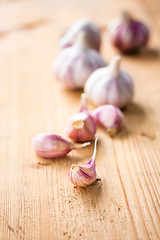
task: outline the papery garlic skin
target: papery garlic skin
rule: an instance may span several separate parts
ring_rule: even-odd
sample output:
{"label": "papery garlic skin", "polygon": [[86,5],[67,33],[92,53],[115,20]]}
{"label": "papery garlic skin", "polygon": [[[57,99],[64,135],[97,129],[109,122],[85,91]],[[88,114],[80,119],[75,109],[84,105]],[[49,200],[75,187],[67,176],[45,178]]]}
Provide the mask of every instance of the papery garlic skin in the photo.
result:
{"label": "papery garlic skin", "polygon": [[100,29],[93,23],[85,19],[81,19],[77,20],[61,38],[59,42],[59,45],[60,49],[61,49],[72,46],[78,34],[83,31],[84,32],[86,33],[87,40],[89,47],[97,50],[97,52],[100,48],[101,42],[101,38]]}
{"label": "papery garlic skin", "polygon": [[97,140],[96,138],[94,148],[94,152],[91,158],[86,164],[80,165],[79,166],[77,165],[72,164],[72,165],[69,171],[69,180],[75,185],[73,186],[80,187],[85,187],[92,184],[96,179],[96,173],[95,164],[96,148],[97,144]]}
{"label": "papery garlic skin", "polygon": [[80,146],[76,146],[72,143],[70,142],[58,135],[52,134],[39,134],[35,136],[33,140],[33,146],[35,151],[38,156],[45,158],[56,158],[65,156],[71,151],[74,149],[76,149],[87,146],[91,143],[89,143],[81,144]]}
{"label": "papery garlic skin", "polygon": [[123,17],[120,19],[116,19],[109,25],[109,29],[108,30],[110,38],[114,46],[118,48],[120,50],[127,53],[128,52],[133,52],[138,50],[146,45],[149,39],[149,30],[147,26],[141,22],[139,21],[134,20],[127,12],[124,12]]}
{"label": "papery garlic skin", "polygon": [[89,48],[85,33],[84,32],[80,32],[77,36],[73,46],[65,49],[60,52],[54,63],[54,72],[56,77],[66,88],[71,89],[76,89],[83,88],[86,81],[89,76],[95,69],[100,68],[106,66],[105,62],[102,58],[98,51]]}
{"label": "papery garlic skin", "polygon": [[93,117],[96,123],[106,129],[106,130],[110,136],[113,136],[121,130],[124,126],[124,119],[122,111],[118,108],[116,106],[107,104],[108,105],[103,105],[93,110],[91,114]]}
{"label": "papery garlic skin", "polygon": [[131,102],[133,98],[134,91],[134,87],[133,82],[131,77],[128,73],[123,70],[120,69],[120,65],[121,57],[119,56],[115,56],[112,60],[110,65],[107,67],[98,69],[93,72],[88,79],[84,87],[84,90],[88,99],[90,99],[94,104],[98,105],[111,104],[121,108],[125,106]]}
{"label": "papery garlic skin", "polygon": [[66,130],[67,136],[73,140],[73,141],[81,143],[88,141],[90,141],[94,139],[96,131],[96,124],[92,116],[90,115],[86,106],[86,98],[85,94],[82,94],[81,97],[81,107],[79,112],[71,116],[71,117],[69,120]]}

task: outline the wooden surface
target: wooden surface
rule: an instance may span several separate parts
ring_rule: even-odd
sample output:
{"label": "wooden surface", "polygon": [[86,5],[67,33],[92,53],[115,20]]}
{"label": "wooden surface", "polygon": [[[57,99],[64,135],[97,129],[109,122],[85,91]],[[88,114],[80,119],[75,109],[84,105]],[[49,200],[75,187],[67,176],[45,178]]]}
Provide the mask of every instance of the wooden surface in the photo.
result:
{"label": "wooden surface", "polygon": [[[149,239],[156,240],[160,239],[160,56],[159,52],[160,44],[160,5],[158,0],[123,0],[119,1],[99,0],[86,0],[76,1],[72,0],[34,1],[12,1],[0,0],[0,7],[0,236],[1,240],[12,239],[36,240],[65,239],[75,240],[82,239],[124,240]],[[42,132],[59,134],[65,136],[64,130],[68,118],[79,109],[80,92],[72,92],[65,90],[55,79],[52,73],[52,63],[57,54],[57,40],[62,33],[72,22],[81,17],[86,17],[93,20],[103,28],[124,8],[130,10],[134,15],[143,20],[149,25],[152,34],[148,50],[136,56],[123,56],[122,67],[126,69],[133,77],[135,85],[135,92],[134,103],[125,110],[126,129],[112,140],[102,129],[98,129],[99,140],[96,161],[97,171],[101,181],[85,189],[75,189],[68,180],[68,171],[72,163],[85,163],[90,157],[93,150],[93,144],[89,148],[71,152],[67,158],[44,161],[36,157],[31,145],[34,135]],[[108,62],[117,52],[110,44],[106,32],[102,31],[103,43],[101,51],[103,56]],[[90,109],[94,108],[93,104],[87,103]]]}

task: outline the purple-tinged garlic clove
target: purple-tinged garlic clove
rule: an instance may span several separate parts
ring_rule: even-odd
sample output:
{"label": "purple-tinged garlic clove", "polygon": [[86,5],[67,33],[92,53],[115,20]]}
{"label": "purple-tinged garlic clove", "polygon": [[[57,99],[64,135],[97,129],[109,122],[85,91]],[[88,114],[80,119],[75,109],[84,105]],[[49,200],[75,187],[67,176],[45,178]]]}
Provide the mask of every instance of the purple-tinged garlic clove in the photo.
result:
{"label": "purple-tinged garlic clove", "polygon": [[79,166],[74,164],[72,164],[70,169],[69,172],[69,179],[74,186],[79,187],[85,187],[92,184],[94,181],[95,183],[96,177],[95,160],[96,153],[97,139],[98,138],[96,138],[94,146],[94,150],[93,154],[91,158],[86,164],[80,165]]}
{"label": "purple-tinged garlic clove", "polygon": [[107,104],[108,105],[104,105],[97,107],[99,108],[94,109],[91,114],[97,124],[101,126],[106,129],[107,133],[111,136],[113,136],[119,132],[124,126],[124,119],[122,111],[118,108],[116,106]]}
{"label": "purple-tinged garlic clove", "polygon": [[132,18],[128,12],[123,12],[123,15],[121,19],[116,19],[113,21],[111,23],[108,30],[111,41],[115,47],[116,47],[120,50],[127,53],[128,52],[133,52],[137,51],[146,45],[149,39],[149,30],[147,26],[143,23]]}
{"label": "purple-tinged garlic clove", "polygon": [[134,87],[133,82],[131,77],[128,73],[123,70],[120,69],[121,56],[115,56],[112,60],[109,66],[95,70],[90,76],[86,82],[85,87],[84,85],[84,90],[88,99],[92,101],[94,104],[98,105],[111,104],[121,108],[127,105],[132,101],[134,93]]}
{"label": "purple-tinged garlic clove", "polygon": [[81,143],[84,142],[93,140],[95,138],[96,128],[96,124],[92,116],[90,115],[86,106],[86,98],[85,94],[82,94],[81,97],[81,104],[80,111],[77,113],[71,116],[71,117],[69,120],[66,131],[68,137],[72,139],[73,141]]}
{"label": "purple-tinged garlic clove", "polygon": [[35,136],[33,140],[33,146],[35,151],[38,156],[45,158],[56,158],[65,156],[71,151],[75,149],[78,149],[90,145],[90,143],[89,142],[83,143],[85,144],[76,145],[70,142],[58,135],[52,134],[39,134]]}
{"label": "purple-tinged garlic clove", "polygon": [[100,30],[97,25],[87,20],[83,19],[80,19],[74,23],[69,29],[61,38],[59,42],[59,45],[60,49],[66,48],[72,46],[78,34],[83,31],[84,32],[85,32],[87,40],[89,47],[97,50],[98,51],[99,51],[101,43],[101,35]]}
{"label": "purple-tinged garlic clove", "polygon": [[54,63],[54,72],[57,79],[60,82],[67,88],[72,90],[77,89],[83,88],[85,83],[87,79],[93,71],[99,68],[106,66],[105,62],[102,58],[98,51],[89,48],[88,43],[85,32],[80,32],[76,37],[75,41],[72,47],[67,48],[62,50],[59,54]]}

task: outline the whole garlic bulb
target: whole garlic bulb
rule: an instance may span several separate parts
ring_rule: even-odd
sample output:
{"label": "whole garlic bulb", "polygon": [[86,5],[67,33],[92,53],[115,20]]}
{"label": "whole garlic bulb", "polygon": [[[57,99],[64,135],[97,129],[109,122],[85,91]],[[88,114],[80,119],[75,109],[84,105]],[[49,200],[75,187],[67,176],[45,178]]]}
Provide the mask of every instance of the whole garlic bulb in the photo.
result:
{"label": "whole garlic bulb", "polygon": [[120,69],[120,65],[121,57],[119,56],[115,56],[112,60],[110,66],[95,70],[90,76],[87,81],[84,88],[86,95],[91,101],[97,105],[110,104],[114,105],[120,108],[124,107],[132,101],[134,90],[133,82],[129,74],[123,70]]}
{"label": "whole garlic bulb", "polygon": [[83,142],[89,141],[94,139],[96,131],[96,124],[92,116],[90,115],[86,106],[86,98],[85,94],[82,94],[81,97],[81,104],[80,111],[77,113],[71,116],[71,117],[69,120],[68,125],[66,130],[68,137],[72,139],[73,141],[82,143]]}
{"label": "whole garlic bulb", "polygon": [[79,19],[73,24],[60,40],[59,45],[61,49],[64,48],[69,47],[73,45],[74,41],[79,33],[79,32],[84,31],[86,34],[88,44],[90,48],[95,48],[93,49],[99,50],[100,49],[101,39],[100,29],[93,23],[87,20],[83,19]]}
{"label": "whole garlic bulb", "polygon": [[73,46],[65,49],[61,51],[54,64],[54,71],[57,79],[67,87],[67,88],[72,89],[83,88],[85,82],[89,76],[95,69],[100,68],[106,66],[105,62],[100,55],[98,51],[89,48],[87,42],[86,35],[84,32],[80,32],[77,36]]}
{"label": "whole garlic bulb", "polygon": [[136,51],[145,46],[147,43],[149,39],[149,30],[147,26],[141,22],[139,21],[134,20],[127,12],[123,12],[123,17],[120,19],[115,19],[109,26],[109,35],[112,42],[118,49],[124,52],[131,52]]}

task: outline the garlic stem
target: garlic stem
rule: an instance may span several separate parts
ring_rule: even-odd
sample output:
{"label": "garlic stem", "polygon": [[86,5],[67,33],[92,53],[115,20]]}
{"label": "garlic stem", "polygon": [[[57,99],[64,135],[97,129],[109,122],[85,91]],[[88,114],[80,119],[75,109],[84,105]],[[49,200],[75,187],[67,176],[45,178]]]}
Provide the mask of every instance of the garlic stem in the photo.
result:
{"label": "garlic stem", "polygon": [[95,139],[94,147],[94,151],[92,157],[92,159],[95,159],[97,148],[97,144],[98,138]]}
{"label": "garlic stem", "polygon": [[79,33],[78,34],[75,39],[74,46],[79,49],[81,50],[85,50],[89,48],[89,47],[86,34],[84,31],[82,31]]}
{"label": "garlic stem", "polygon": [[78,149],[85,147],[91,144],[89,143],[91,142],[86,142],[82,144],[74,144],[75,148]]}
{"label": "garlic stem", "polygon": [[95,159],[97,148],[97,144],[98,138],[96,138],[95,141],[94,146],[94,150],[93,154],[91,158],[87,164],[91,164],[95,165]]}
{"label": "garlic stem", "polygon": [[123,12],[122,10],[122,15],[125,21],[130,22],[131,21],[131,17],[129,13],[129,12],[124,10]]}
{"label": "garlic stem", "polygon": [[81,110],[80,111],[86,110],[87,109],[86,104],[86,95],[87,94],[83,93],[81,95]]}
{"label": "garlic stem", "polygon": [[113,77],[115,77],[119,75],[120,70],[121,56],[114,56],[111,62],[109,68],[110,66],[110,70],[113,75]]}

